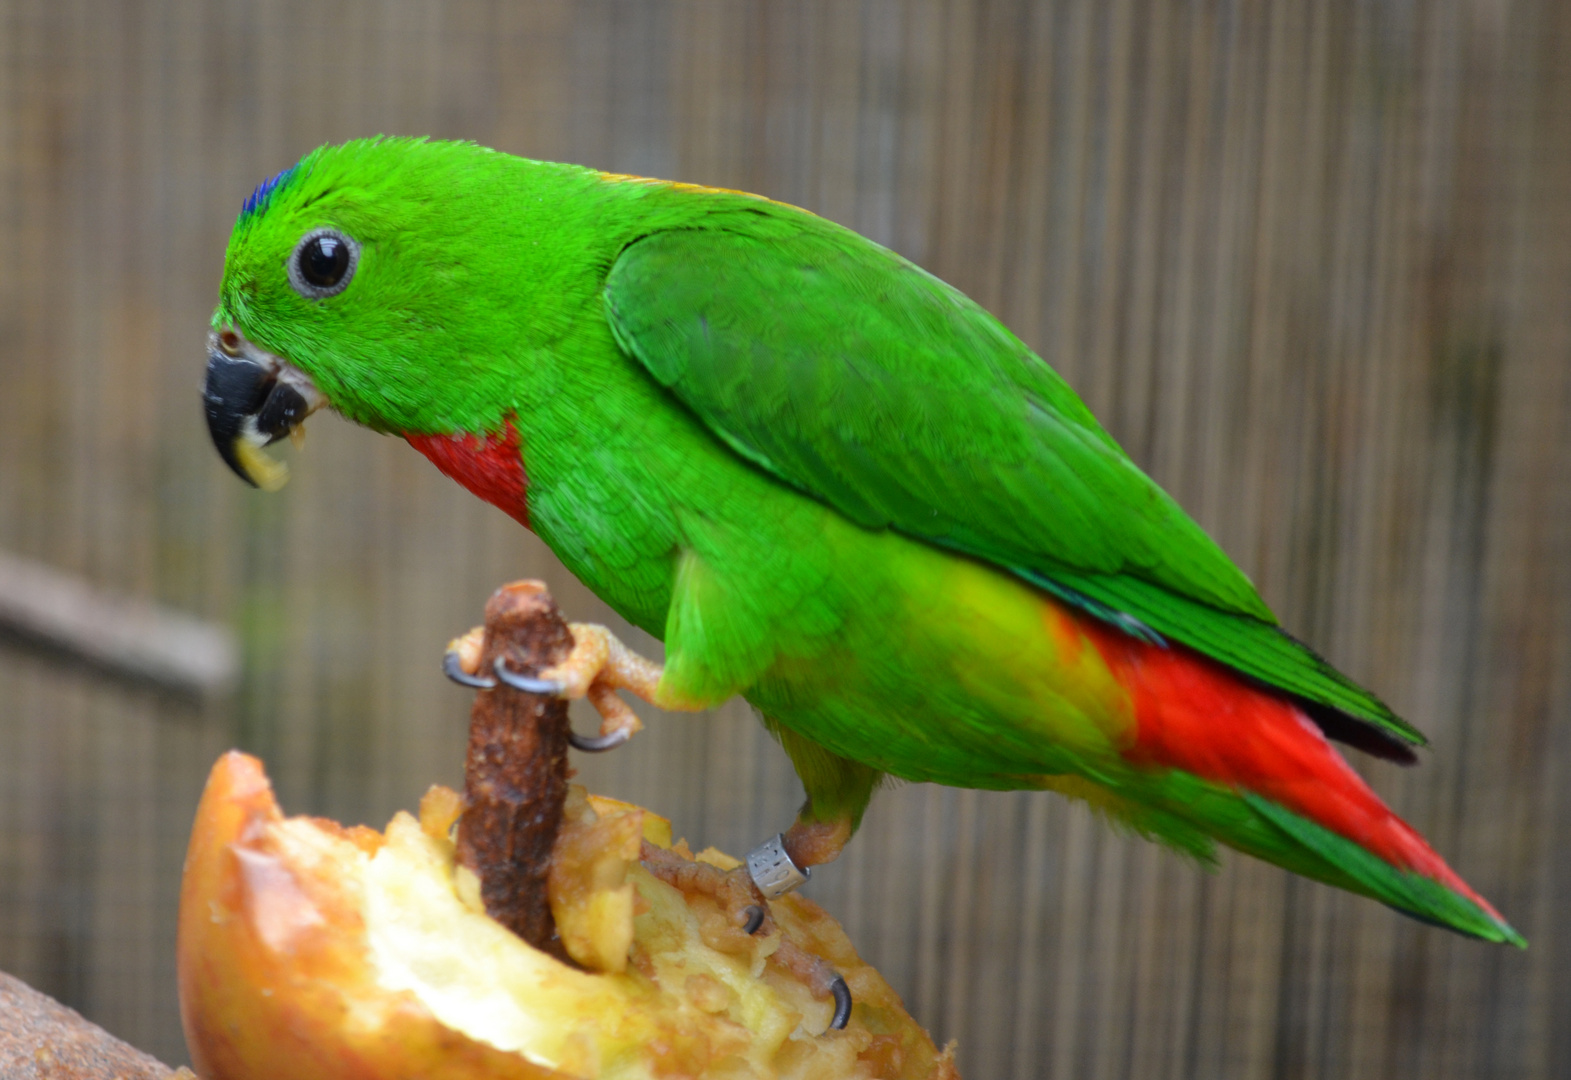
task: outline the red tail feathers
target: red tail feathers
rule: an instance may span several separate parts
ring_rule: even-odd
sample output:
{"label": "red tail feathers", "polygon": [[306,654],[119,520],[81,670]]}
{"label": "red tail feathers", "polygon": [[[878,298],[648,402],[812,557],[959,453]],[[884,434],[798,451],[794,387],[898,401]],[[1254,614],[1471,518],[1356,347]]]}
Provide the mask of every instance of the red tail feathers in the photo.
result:
{"label": "red tail feathers", "polygon": [[1458,892],[1494,915],[1494,909],[1453,872],[1418,833],[1392,813],[1298,707],[1251,685],[1226,668],[1181,647],[1160,647],[1135,639],[1085,617],[1084,626],[1111,670],[1131,694],[1137,723],[1136,740],[1124,756],[1140,765],[1180,769],[1214,782],[1258,794],[1355,843],[1400,869],[1413,871]]}

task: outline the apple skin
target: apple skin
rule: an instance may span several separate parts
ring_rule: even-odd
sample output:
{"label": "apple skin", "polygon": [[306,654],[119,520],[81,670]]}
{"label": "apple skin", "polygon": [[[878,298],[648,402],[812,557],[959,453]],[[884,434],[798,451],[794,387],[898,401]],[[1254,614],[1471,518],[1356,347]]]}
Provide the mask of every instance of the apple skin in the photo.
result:
{"label": "apple skin", "polygon": [[355,877],[332,870],[352,848],[370,855],[381,842],[380,834],[365,828],[346,829],[318,818],[292,830],[284,820],[259,760],[231,751],[214,766],[200,804],[186,859],[178,929],[177,964],[182,1020],[195,1071],[206,1080],[382,1080],[399,1076],[449,1080],[542,1080],[567,1076],[448,1029],[408,991],[389,991],[374,982]]}

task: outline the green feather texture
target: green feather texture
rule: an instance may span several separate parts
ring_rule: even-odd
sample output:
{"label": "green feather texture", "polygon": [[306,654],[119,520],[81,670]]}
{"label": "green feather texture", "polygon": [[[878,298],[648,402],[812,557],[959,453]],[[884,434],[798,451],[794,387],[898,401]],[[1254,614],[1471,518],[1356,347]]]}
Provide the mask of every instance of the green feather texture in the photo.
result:
{"label": "green feather texture", "polygon": [[605,285],[606,310],[619,343],[740,454],[867,528],[889,528],[997,564],[1125,629],[1175,640],[1259,681],[1417,744],[1424,738],[1382,703],[1284,632],[1245,576],[1175,502],[1131,462],[1056,372],[971,299],[892,252],[803,211],[753,208],[706,220],[706,228],[663,232],[633,242],[618,258]]}

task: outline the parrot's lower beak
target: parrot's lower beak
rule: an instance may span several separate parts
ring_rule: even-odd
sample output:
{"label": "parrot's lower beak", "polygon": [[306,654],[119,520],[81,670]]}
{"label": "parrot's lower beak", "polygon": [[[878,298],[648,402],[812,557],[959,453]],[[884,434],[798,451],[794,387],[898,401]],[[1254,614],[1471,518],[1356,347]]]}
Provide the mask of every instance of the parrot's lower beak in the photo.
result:
{"label": "parrot's lower beak", "polygon": [[237,332],[228,328],[208,334],[208,362],[203,397],[210,434],[221,457],[240,477],[252,485],[272,492],[282,487],[288,477],[288,466],[267,454],[263,448],[298,429],[307,416],[326,402],[308,376],[277,356],[255,346]]}

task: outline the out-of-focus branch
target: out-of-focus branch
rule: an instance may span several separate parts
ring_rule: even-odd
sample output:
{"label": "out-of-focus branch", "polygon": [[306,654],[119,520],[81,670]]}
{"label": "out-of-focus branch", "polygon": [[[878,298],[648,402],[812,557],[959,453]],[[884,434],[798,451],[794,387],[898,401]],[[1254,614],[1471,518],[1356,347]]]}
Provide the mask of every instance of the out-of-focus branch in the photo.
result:
{"label": "out-of-focus branch", "polygon": [[0,640],[7,639],[118,678],[198,697],[224,692],[232,685],[238,670],[238,651],[231,632],[222,626],[145,602],[102,592],[82,580],[32,561],[0,553]]}
{"label": "out-of-focus branch", "polygon": [[0,1076],[12,1080],[195,1080],[193,1073],[183,1068],[176,1072],[154,1058],[121,1041],[64,1006],[13,977],[0,972]]}

